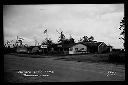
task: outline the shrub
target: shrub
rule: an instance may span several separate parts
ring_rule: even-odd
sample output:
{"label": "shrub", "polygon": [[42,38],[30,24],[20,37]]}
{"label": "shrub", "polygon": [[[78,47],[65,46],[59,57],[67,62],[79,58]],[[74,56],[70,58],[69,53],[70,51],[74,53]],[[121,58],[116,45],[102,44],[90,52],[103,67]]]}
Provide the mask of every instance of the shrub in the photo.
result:
{"label": "shrub", "polygon": [[114,53],[110,53],[108,59],[109,62],[120,63],[125,63],[125,54],[120,52],[112,52]]}

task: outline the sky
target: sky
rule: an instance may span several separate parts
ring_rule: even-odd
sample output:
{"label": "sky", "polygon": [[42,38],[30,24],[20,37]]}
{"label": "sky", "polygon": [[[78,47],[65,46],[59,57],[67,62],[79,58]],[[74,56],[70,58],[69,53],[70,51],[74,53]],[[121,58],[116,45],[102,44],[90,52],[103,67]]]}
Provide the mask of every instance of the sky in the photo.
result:
{"label": "sky", "polygon": [[[67,38],[71,37],[70,36],[70,35],[74,38],[77,43],[80,38],[81,37],[86,36],[91,37],[89,36],[93,36],[95,41],[104,42],[108,45],[109,44],[113,46],[115,48],[123,48],[123,41],[119,40],[120,34],[121,31],[118,29],[120,25],[120,22],[124,16],[124,4],[42,4],[38,5],[4,5],[3,10],[3,23],[4,43],[8,40],[13,40],[12,44],[14,42],[15,42],[17,36],[24,38],[23,43],[24,44],[34,45],[36,40],[40,43],[47,37],[54,41],[52,42],[57,42],[58,38],[60,35],[56,30],[60,31],[61,33],[61,29]],[[46,34],[43,33],[46,28],[47,30],[47,34],[45,33]]]}

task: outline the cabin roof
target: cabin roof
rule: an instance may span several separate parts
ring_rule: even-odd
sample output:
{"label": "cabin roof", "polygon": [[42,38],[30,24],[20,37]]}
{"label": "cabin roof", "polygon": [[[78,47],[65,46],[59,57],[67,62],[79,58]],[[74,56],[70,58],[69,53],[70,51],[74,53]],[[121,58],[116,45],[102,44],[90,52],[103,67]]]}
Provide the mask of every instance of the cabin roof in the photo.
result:
{"label": "cabin roof", "polygon": [[81,43],[89,47],[97,47],[102,43],[104,42],[84,42],[86,43]]}
{"label": "cabin roof", "polygon": [[56,44],[56,48],[57,46],[58,45],[62,45],[63,48],[69,48],[78,44],[83,44],[81,43],[73,43],[75,44]]}
{"label": "cabin roof", "polygon": [[57,47],[58,45],[62,45],[63,48],[69,48],[73,46],[78,44],[82,44],[88,47],[97,47],[102,43],[104,42],[86,42],[84,43],[80,43],[68,44],[59,44],[61,43],[57,44],[53,44],[52,46]]}

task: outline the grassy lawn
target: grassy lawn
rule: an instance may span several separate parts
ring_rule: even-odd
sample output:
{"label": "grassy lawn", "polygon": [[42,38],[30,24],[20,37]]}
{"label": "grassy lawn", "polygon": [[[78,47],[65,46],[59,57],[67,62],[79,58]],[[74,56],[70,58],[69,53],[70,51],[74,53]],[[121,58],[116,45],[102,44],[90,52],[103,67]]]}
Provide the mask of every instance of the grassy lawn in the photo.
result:
{"label": "grassy lawn", "polygon": [[[107,60],[106,54],[95,54],[77,55],[58,56],[34,55],[22,54],[8,54],[10,55],[5,55],[4,62],[5,81],[14,82],[35,82],[60,81],[97,81],[107,81],[111,80],[112,81],[123,80],[124,82],[125,76],[125,69],[124,65],[107,64],[101,63],[98,61]],[[18,71],[24,71],[22,70],[29,71],[39,71],[37,70],[46,71],[50,70],[54,71],[54,74],[50,74],[50,76],[48,77],[41,77],[43,76],[35,77],[26,77],[20,74],[16,73]],[[106,76],[108,73],[108,71],[116,72],[116,75],[112,75]],[[90,62],[97,62],[99,63],[88,63]],[[67,61],[69,60],[70,62]]]}
{"label": "grassy lawn", "polygon": [[117,53],[110,53],[106,54],[93,54],[79,55],[75,55],[67,56],[55,59],[58,60],[63,60],[70,61],[85,62],[91,62],[106,63],[121,64],[125,64],[125,60],[124,62],[125,58],[124,60],[125,56],[124,53],[119,54]]}
{"label": "grassy lawn", "polygon": [[41,55],[35,54],[11,54],[13,55],[17,55],[21,57],[25,57],[24,56],[26,57],[37,58],[55,58],[55,60],[59,60],[70,61],[85,62],[91,62],[106,63],[121,64],[125,64],[125,54],[123,53],[118,53],[112,52],[114,53],[100,54],[89,54],[75,55],[45,55],[39,54]]}
{"label": "grassy lawn", "polygon": [[68,61],[72,61],[83,62],[97,62],[101,61],[99,62],[103,61],[107,61],[108,59],[108,57],[104,54],[89,54],[85,55],[78,55],[66,56],[61,58],[57,58],[57,61],[59,59],[60,61],[60,59]]}

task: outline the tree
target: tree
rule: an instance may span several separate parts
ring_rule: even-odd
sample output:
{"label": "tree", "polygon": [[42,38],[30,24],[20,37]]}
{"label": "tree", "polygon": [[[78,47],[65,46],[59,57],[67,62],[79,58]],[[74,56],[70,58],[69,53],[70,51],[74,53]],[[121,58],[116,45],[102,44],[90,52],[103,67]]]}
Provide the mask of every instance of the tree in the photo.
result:
{"label": "tree", "polygon": [[61,31],[60,36],[58,42],[63,43],[63,42],[65,39],[65,34],[64,36],[63,31]]}
{"label": "tree", "polygon": [[83,36],[83,39],[80,38],[79,42],[93,42],[94,38],[93,36],[87,37],[89,36]]}
{"label": "tree", "polygon": [[74,44],[75,42],[73,38],[70,38],[69,40],[71,44]]}
{"label": "tree", "polygon": [[53,44],[52,40],[49,38],[47,41],[48,46],[49,45]]}
{"label": "tree", "polygon": [[95,37],[91,36],[87,39],[91,42],[95,39],[93,38]]}
{"label": "tree", "polygon": [[79,41],[78,39],[78,42],[82,42],[83,41],[81,37]]}
{"label": "tree", "polygon": [[123,18],[120,23],[120,27],[119,28],[121,31],[120,35],[122,36],[118,39],[120,39],[124,41],[123,45],[125,45],[125,23],[124,18]]}
{"label": "tree", "polygon": [[53,44],[52,40],[49,38],[48,40],[46,37],[45,41],[42,42],[42,44],[46,44],[49,45]]}
{"label": "tree", "polygon": [[88,42],[89,40],[90,39],[86,36],[83,37],[83,42]]}
{"label": "tree", "polygon": [[63,40],[63,44],[74,44],[75,43],[73,38],[69,38],[71,39],[67,39]]}
{"label": "tree", "polygon": [[20,44],[21,47],[22,45],[22,40],[18,40]]}

